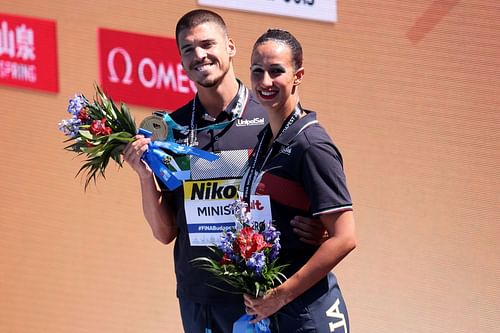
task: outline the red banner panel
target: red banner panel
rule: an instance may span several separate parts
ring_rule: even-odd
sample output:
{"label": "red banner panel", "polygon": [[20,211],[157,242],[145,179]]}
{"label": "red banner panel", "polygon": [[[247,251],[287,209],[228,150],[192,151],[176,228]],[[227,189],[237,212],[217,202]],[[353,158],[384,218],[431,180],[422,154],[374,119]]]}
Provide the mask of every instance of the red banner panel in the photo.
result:
{"label": "red banner panel", "polygon": [[56,39],[56,25],[55,21],[49,20],[10,15],[0,13],[0,84],[24,87],[53,92],[58,92],[57,50]]}
{"label": "red banner panel", "polygon": [[99,40],[100,76],[101,83],[106,93],[110,95],[114,100],[132,104],[167,110],[173,110],[188,102],[195,94],[196,88],[183,69],[174,38],[166,38],[100,28],[98,32]]}

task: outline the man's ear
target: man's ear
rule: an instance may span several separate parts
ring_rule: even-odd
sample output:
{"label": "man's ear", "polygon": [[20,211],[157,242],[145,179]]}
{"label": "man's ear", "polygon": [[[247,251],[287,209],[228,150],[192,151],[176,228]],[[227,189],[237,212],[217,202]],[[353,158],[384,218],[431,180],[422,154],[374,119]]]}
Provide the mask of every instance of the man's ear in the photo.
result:
{"label": "man's ear", "polygon": [[234,57],[236,54],[236,46],[234,42],[231,38],[228,38],[228,42],[227,46],[228,50],[228,53],[230,57]]}
{"label": "man's ear", "polygon": [[301,84],[303,76],[304,76],[304,68],[302,67],[295,72],[294,77],[294,86],[297,86]]}

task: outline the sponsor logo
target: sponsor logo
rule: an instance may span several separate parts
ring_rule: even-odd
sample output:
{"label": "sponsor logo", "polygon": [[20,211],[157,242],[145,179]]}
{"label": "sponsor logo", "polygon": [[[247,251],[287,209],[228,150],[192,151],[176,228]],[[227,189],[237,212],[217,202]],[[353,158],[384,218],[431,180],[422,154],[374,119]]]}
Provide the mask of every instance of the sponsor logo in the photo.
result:
{"label": "sponsor logo", "polygon": [[196,86],[187,76],[182,66],[180,57],[178,53],[175,38],[168,38],[100,28],[98,31],[99,35],[99,49],[100,75],[103,87],[116,100],[121,100],[128,103],[163,109],[172,110],[184,104],[194,97],[196,90]]}
{"label": "sponsor logo", "polygon": [[193,183],[191,193],[191,200],[205,200],[212,199],[210,200],[221,199],[236,199],[238,192],[237,186],[229,184],[229,185],[220,184],[219,182],[215,181],[208,181],[206,182],[199,182]]}
{"label": "sponsor logo", "polygon": [[11,85],[31,88],[53,92],[58,92],[57,54],[56,45],[56,25],[55,21],[8,15],[0,13],[0,83]]}
{"label": "sponsor logo", "polygon": [[236,125],[237,127],[254,126],[262,126],[266,123],[265,122],[264,118],[260,118],[256,117],[253,119],[239,119],[236,121]]}

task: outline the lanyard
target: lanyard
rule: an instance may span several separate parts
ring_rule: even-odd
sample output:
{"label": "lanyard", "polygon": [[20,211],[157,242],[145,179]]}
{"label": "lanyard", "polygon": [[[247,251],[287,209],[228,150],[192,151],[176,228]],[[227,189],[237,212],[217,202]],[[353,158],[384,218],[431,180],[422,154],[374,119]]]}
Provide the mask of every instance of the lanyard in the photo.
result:
{"label": "lanyard", "polygon": [[[252,185],[255,179],[255,175],[257,170],[257,162],[259,159],[261,154],[262,148],[264,142],[269,140],[270,132],[270,127],[268,127],[266,131],[259,141],[257,148],[254,155],[245,180],[243,191],[243,198],[246,203],[250,205],[250,198],[252,189]],[[299,102],[295,108],[294,112],[287,119],[285,124],[281,127],[276,137],[272,143],[263,161],[260,166],[260,171],[265,165],[268,160],[272,154],[274,146],[274,144],[279,137],[288,130],[291,125],[299,119],[303,111]]]}
{"label": "lanyard", "polygon": [[197,132],[204,130],[214,130],[223,129],[230,125],[237,119],[241,117],[247,105],[249,97],[249,91],[239,80],[239,86],[237,94],[238,98],[235,106],[231,111],[232,115],[232,119],[227,121],[222,122],[209,125],[204,127],[198,128],[196,124],[196,100],[197,96],[193,99],[192,106],[192,110],[188,145],[192,147],[195,143],[197,138]]}

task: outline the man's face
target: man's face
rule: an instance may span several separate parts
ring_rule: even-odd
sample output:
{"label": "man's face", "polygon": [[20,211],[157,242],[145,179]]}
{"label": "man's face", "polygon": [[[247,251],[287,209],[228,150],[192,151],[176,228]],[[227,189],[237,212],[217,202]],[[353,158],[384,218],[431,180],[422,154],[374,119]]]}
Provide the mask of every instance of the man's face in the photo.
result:
{"label": "man's face", "polygon": [[235,53],[235,46],[231,39],[227,38],[222,28],[214,23],[207,22],[190,29],[186,29],[180,32],[178,38],[178,45],[183,66],[189,78],[200,86],[208,88],[217,85],[224,77],[230,68],[231,60]]}

